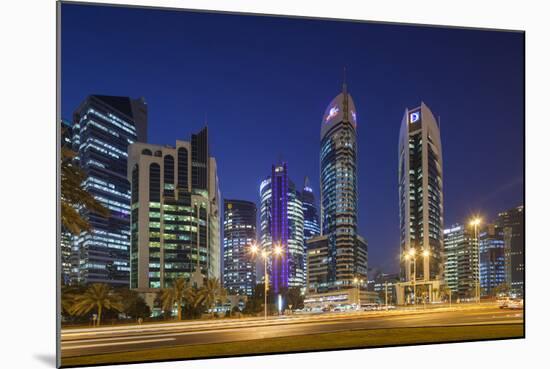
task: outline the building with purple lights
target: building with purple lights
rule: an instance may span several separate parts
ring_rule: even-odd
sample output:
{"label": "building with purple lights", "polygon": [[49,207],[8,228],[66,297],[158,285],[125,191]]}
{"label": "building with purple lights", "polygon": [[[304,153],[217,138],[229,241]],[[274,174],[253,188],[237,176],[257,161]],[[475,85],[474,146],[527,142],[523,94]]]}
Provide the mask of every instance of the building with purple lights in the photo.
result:
{"label": "building with purple lights", "polygon": [[273,253],[269,263],[270,267],[270,277],[273,293],[278,294],[290,287],[303,287],[305,282],[304,257],[304,217],[300,195],[293,182],[289,180],[286,162],[272,166],[271,176],[267,177],[260,186],[261,208],[261,245],[264,250],[272,251],[276,247],[281,247],[282,253],[278,256]]}

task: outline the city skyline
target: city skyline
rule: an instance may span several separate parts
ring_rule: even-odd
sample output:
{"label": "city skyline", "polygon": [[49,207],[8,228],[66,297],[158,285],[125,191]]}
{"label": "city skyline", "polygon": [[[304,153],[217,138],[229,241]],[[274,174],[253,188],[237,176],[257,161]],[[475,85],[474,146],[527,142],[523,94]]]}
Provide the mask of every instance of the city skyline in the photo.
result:
{"label": "city skyline", "polygon": [[[432,36],[428,29],[418,30],[411,26],[399,26],[385,37],[402,38],[405,33],[414,38],[437,42],[440,49],[447,40],[457,46],[481,49],[489,42],[495,43],[490,55],[481,53],[483,62],[476,69],[470,59],[462,57],[454,61],[455,74],[448,74],[447,89],[436,78],[449,72],[444,68],[421,67],[427,58],[422,56],[412,60],[413,68],[401,68],[402,82],[413,90],[390,99],[383,98],[403,86],[389,75],[387,85],[371,75],[370,66],[379,72],[383,70],[380,59],[391,55],[392,51],[374,53],[361,64],[351,57],[347,61],[336,60],[331,53],[320,65],[307,64],[312,59],[300,51],[294,69],[275,71],[288,77],[281,82],[269,77],[262,94],[257,94],[258,73],[274,64],[265,59],[263,68],[252,65],[242,67],[241,81],[227,75],[237,66],[229,62],[222,65],[208,59],[208,65],[221,82],[204,74],[204,67],[195,75],[175,76],[176,63],[170,64],[173,81],[166,85],[168,74],[152,68],[135,80],[128,77],[138,72],[123,69],[124,62],[136,69],[136,62],[125,60],[136,51],[117,51],[113,47],[117,41],[132,41],[131,32],[119,34],[102,47],[115,52],[118,58],[103,60],[98,53],[76,63],[81,47],[75,41],[92,48],[95,41],[86,37],[87,33],[104,32],[92,27],[86,30],[76,28],[63,34],[65,49],[62,59],[64,78],[62,102],[63,117],[70,117],[75,106],[89,94],[95,93],[144,97],[149,107],[149,142],[156,144],[171,144],[173,135],[181,140],[207,122],[210,130],[213,154],[218,160],[222,197],[249,200],[259,204],[257,189],[265,173],[264,168],[276,160],[280,153],[290,164],[292,178],[309,177],[319,206],[318,128],[326,102],[340,90],[343,66],[348,66],[348,83],[357,105],[359,158],[359,233],[365,235],[369,243],[369,265],[392,271],[397,271],[399,253],[397,193],[397,143],[400,119],[405,108],[426,101],[441,120],[445,173],[445,227],[480,211],[487,217],[523,203],[523,142],[513,136],[522,132],[522,109],[511,103],[523,90],[517,75],[512,72],[524,63],[518,53],[519,64],[510,56],[494,65],[489,62],[506,52],[498,46],[501,34],[489,31],[480,32],[483,37],[465,36],[472,31],[439,29]],[[244,17],[245,23],[231,32],[235,43],[243,42],[243,30],[267,21],[266,31],[272,30],[279,22],[301,30],[296,40],[289,40],[290,48],[312,40],[310,26],[318,21],[267,18],[253,19],[238,15],[208,14],[208,20],[225,27]],[[153,11],[140,34],[146,38],[139,42],[152,42],[151,25],[185,28],[206,18],[205,14]],[[492,87],[491,91],[468,91],[469,97],[450,97],[454,78],[468,76],[477,84],[480,78]],[[123,11],[128,28],[144,15],[139,9],[121,9],[97,7],[87,15],[108,20]],[[315,39],[328,35],[333,40],[358,26],[352,23],[328,22],[319,25]],[[106,77],[82,83],[93,74],[77,76],[73,66],[81,67],[81,61],[86,67],[91,62]],[[172,55],[191,71],[193,65],[179,53],[166,50],[156,44],[159,55]],[[362,34],[388,32],[388,25],[370,24]],[[279,43],[283,37],[267,31],[267,43]],[[265,136],[282,143],[277,148],[264,145],[262,141]],[[483,172],[487,178],[465,187],[462,178],[481,178]],[[429,81],[417,85],[410,69]],[[259,61],[259,53],[245,47],[242,51]],[[252,154],[257,160],[244,167],[239,163]],[[231,124],[242,124],[238,133],[230,133]],[[78,12],[78,5],[69,5],[63,12]],[[195,35],[189,40],[179,40],[190,45],[198,42]],[[512,87],[501,87],[502,74]],[[492,67],[491,78],[481,74],[488,71],[488,64]],[[282,136],[292,128],[296,135]],[[459,86],[468,89],[468,79]],[[511,108],[505,113],[501,111],[503,105]],[[156,84],[163,86],[163,93],[156,89]],[[71,16],[62,19],[73,20],[79,17]],[[228,86],[237,87],[237,95]],[[485,153],[497,153],[496,159]],[[239,166],[247,172],[234,171]],[[211,33],[200,36],[207,40]],[[471,62],[461,67],[460,61]],[[474,110],[461,110],[472,105]],[[235,138],[243,144],[235,146]],[[519,34],[516,41],[523,42]]]}

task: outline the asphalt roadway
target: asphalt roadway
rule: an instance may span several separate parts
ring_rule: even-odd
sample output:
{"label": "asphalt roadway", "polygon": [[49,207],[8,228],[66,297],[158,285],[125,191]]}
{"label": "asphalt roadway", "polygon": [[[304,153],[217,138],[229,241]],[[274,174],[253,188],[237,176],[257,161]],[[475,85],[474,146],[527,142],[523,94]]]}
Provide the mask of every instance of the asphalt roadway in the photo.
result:
{"label": "asphalt roadway", "polygon": [[148,349],[201,344],[218,343],[335,332],[355,330],[393,328],[451,326],[498,324],[523,324],[523,310],[503,310],[494,305],[480,305],[445,308],[408,310],[336,313],[309,315],[297,315],[289,317],[271,318],[266,321],[261,318],[249,318],[151,324],[62,330],[61,341],[62,358],[78,356],[133,351]]}

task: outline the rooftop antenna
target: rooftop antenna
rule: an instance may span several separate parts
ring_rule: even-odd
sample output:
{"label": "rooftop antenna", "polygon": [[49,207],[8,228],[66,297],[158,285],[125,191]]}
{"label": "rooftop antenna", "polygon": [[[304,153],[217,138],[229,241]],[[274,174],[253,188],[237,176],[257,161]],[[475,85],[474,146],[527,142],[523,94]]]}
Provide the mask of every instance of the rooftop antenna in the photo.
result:
{"label": "rooftop antenna", "polygon": [[347,94],[347,83],[346,68],[344,65],[343,72],[343,84],[342,91],[345,93],[343,94]]}
{"label": "rooftop antenna", "polygon": [[277,163],[278,165],[282,165],[283,163],[283,157],[282,153],[279,153],[278,156]]}
{"label": "rooftop antenna", "polygon": [[349,122],[348,111],[348,102],[347,83],[346,68],[344,65],[343,72],[343,88],[342,86],[344,100],[343,98],[343,117],[344,121]]}

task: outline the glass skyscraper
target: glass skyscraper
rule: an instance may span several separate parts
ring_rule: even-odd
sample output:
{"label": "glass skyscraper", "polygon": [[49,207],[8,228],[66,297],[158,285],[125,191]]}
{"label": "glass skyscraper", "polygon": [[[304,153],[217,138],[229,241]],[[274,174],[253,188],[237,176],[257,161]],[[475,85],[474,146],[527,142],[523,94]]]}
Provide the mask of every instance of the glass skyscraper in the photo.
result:
{"label": "glass skyscraper", "polygon": [[272,257],[270,263],[270,279],[275,295],[289,287],[303,287],[305,283],[304,259],[305,255],[304,244],[304,217],[300,195],[293,182],[289,180],[286,162],[272,166],[272,174],[262,182],[260,188],[261,210],[260,220],[261,228],[261,245],[263,249],[270,250],[279,245],[283,250],[282,256]]}
{"label": "glass skyscraper", "polygon": [[495,293],[494,289],[507,282],[504,233],[503,228],[493,224],[489,224],[482,229],[479,235],[480,273],[481,296],[493,296]]}
{"label": "glass skyscraper", "polygon": [[507,282],[514,293],[523,296],[524,290],[524,272],[525,268],[524,259],[525,237],[524,233],[525,223],[524,225],[525,217],[523,204],[515,208],[499,213],[496,223],[503,229],[504,234],[506,258],[507,262],[506,267]]}
{"label": "glass skyscraper", "polygon": [[224,218],[223,225],[224,233],[223,246],[224,254],[223,277],[223,285],[231,295],[252,295],[256,284],[255,261],[249,251],[250,245],[256,241],[256,229],[257,211],[255,203],[249,201],[224,199]]}
{"label": "glass skyscraper", "polygon": [[306,241],[316,236],[320,236],[320,231],[319,218],[313,190],[310,185],[308,177],[306,177],[304,182],[304,186],[301,193],[301,197],[304,220],[304,240]]}
{"label": "glass skyscraper", "polygon": [[131,288],[146,292],[160,288],[170,287],[176,278],[183,277],[200,286],[205,277],[220,278],[220,254],[219,201],[220,197],[215,158],[209,156],[208,145],[208,132],[205,128],[192,136],[191,142],[177,140],[175,147],[136,143],[132,144],[129,149],[128,178],[131,183],[131,231],[130,274]]}
{"label": "glass skyscraper", "polygon": [[[327,107],[323,116],[321,124],[320,161],[321,205],[321,222],[322,234],[326,236],[327,260],[326,277],[318,277],[327,281],[328,288],[354,287],[354,279],[363,280],[366,285],[367,275],[367,245],[365,240],[357,234],[357,137],[356,133],[357,123],[357,114],[353,100],[344,83],[342,92],[333,99]],[[314,242],[315,238],[309,240],[318,247],[320,243]]]}
{"label": "glass skyscraper", "polygon": [[[399,210],[400,220],[400,245],[402,254],[414,248],[417,252],[416,265],[416,280],[420,279],[426,281],[443,279],[443,168],[442,149],[439,126],[432,112],[425,104],[421,103],[419,107],[405,110],[400,129],[398,151]],[[405,281],[411,281],[413,269],[412,262],[403,262],[401,266],[401,278]],[[429,251],[429,256],[422,256],[423,251]]]}
{"label": "glass skyscraper", "polygon": [[77,281],[81,283],[101,282],[116,285],[128,285],[130,268],[129,261],[130,231],[130,184],[127,178],[127,170],[128,146],[137,140],[147,141],[147,105],[143,99],[132,99],[125,97],[91,95],[86,98],[74,112],[72,144],[78,155],[75,159],[87,175],[83,187],[110,211],[110,216],[106,218],[83,210],[82,214],[89,222],[92,228],[92,232],[86,232],[74,237],[73,251],[74,258],[73,272]]}
{"label": "glass skyscraper", "polygon": [[[61,228],[60,243],[61,276],[61,281],[63,285],[69,285],[73,283],[72,276],[72,251],[73,235],[62,226]],[[72,127],[72,122],[62,119],[61,122],[61,139],[60,143],[62,148],[66,148],[72,151],[73,150],[72,139],[73,132]]]}
{"label": "glass skyscraper", "polygon": [[460,224],[456,224],[449,228],[444,230],[444,243],[445,259],[444,278],[447,285],[452,291],[454,295],[460,298],[472,298],[476,296],[476,290],[478,275],[479,259],[477,241],[474,235],[473,228]]}

